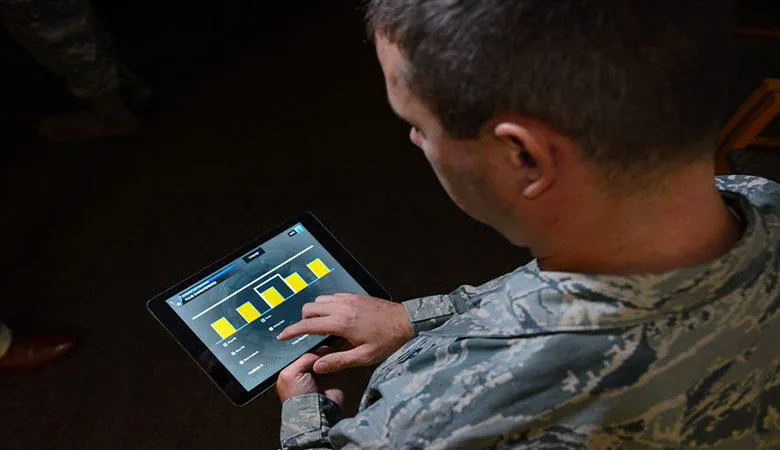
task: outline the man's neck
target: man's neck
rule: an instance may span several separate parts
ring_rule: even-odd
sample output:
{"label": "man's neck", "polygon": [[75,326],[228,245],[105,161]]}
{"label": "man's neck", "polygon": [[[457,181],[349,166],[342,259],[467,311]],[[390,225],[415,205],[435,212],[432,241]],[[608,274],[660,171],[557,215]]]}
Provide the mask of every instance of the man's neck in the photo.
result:
{"label": "man's neck", "polygon": [[739,240],[739,225],[728,209],[714,184],[714,176],[707,167],[689,170],[654,187],[651,192],[616,201],[595,200],[591,205],[581,207],[571,221],[558,223],[552,240],[543,248],[532,248],[542,270],[617,275],[659,273],[709,262],[728,251]]}

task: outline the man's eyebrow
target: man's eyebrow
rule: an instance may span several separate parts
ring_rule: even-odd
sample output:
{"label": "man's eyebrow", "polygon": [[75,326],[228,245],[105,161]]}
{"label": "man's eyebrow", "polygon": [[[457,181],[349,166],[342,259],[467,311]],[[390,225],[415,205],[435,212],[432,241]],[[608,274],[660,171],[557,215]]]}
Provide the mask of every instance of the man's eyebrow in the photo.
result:
{"label": "man's eyebrow", "polygon": [[416,123],[416,122],[412,120],[407,116],[403,114],[396,108],[391,100],[389,93],[386,97],[389,106],[394,115],[404,122],[413,127],[419,130],[420,128]]}
{"label": "man's eyebrow", "polygon": [[396,109],[392,101],[391,100],[389,95],[387,95],[386,98],[388,104],[390,108],[394,115],[398,116],[400,119],[400,115],[399,113]]}
{"label": "man's eyebrow", "polygon": [[391,109],[396,116],[397,117],[402,121],[411,126],[419,130],[420,127],[412,120],[409,118],[402,115],[391,106]]}
{"label": "man's eyebrow", "polygon": [[396,108],[388,95],[386,98],[389,106],[394,115],[403,121],[411,124],[411,121],[406,117],[399,112]]}

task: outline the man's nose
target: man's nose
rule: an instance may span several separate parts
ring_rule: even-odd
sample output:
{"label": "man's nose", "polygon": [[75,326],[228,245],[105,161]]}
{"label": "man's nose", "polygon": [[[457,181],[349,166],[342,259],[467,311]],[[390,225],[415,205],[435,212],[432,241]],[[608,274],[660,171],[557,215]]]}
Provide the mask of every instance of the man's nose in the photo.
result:
{"label": "man's nose", "polygon": [[412,143],[414,144],[421,149],[423,148],[423,144],[422,146],[423,141],[422,137],[419,133],[415,127],[411,127],[409,137]]}

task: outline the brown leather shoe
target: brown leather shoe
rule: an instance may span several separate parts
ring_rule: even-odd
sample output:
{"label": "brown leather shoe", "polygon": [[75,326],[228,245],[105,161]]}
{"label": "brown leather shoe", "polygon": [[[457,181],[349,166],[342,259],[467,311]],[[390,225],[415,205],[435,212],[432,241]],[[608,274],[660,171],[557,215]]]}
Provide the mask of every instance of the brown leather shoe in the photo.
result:
{"label": "brown leather shoe", "polygon": [[4,356],[0,358],[0,370],[33,370],[50,364],[61,359],[72,352],[76,346],[76,341],[73,336],[62,334],[50,334],[42,333],[25,336],[13,336],[10,347]]}
{"label": "brown leather shoe", "polygon": [[108,114],[92,109],[64,114],[47,117],[42,120],[39,126],[39,133],[45,136],[52,142],[63,142],[88,140],[136,134],[142,127],[141,120],[128,110],[124,113]]}

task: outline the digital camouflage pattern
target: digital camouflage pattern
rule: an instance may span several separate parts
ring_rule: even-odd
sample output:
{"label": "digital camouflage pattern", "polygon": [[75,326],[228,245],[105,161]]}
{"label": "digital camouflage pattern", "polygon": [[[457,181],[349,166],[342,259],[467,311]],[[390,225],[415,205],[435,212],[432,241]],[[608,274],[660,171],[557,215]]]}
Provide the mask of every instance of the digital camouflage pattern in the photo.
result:
{"label": "digital camouflage pattern", "polygon": [[99,25],[87,0],[0,0],[0,18],[3,24],[20,44],[24,46],[40,64],[61,75],[65,76],[70,90],[77,98],[88,99],[116,89],[120,83],[120,65],[114,54],[110,37]]}
{"label": "digital camouflage pattern", "polygon": [[742,221],[743,235],[733,249],[710,263],[662,274],[634,276],[602,276],[543,271],[533,262],[480,287],[463,286],[450,295],[429,297],[404,303],[419,334],[375,370],[356,416],[336,423],[334,403],[320,395],[295,396],[283,404],[282,448],[345,448],[436,449],[447,448],[616,449],[621,448],[652,449],[685,448],[752,449],[780,448],[780,285],[778,275],[780,236],[780,185],[758,177],[730,176],[716,179],[725,200]]}

